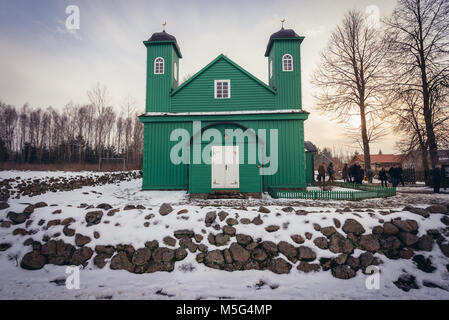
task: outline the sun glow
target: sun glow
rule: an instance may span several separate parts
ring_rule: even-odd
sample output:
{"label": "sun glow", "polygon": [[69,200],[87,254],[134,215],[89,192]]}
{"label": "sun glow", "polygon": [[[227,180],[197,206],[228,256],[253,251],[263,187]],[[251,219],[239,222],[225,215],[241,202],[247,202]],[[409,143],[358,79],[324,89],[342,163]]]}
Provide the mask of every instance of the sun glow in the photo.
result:
{"label": "sun glow", "polygon": [[347,124],[353,128],[357,128],[360,127],[361,123],[360,118],[359,116],[352,116],[348,119]]}

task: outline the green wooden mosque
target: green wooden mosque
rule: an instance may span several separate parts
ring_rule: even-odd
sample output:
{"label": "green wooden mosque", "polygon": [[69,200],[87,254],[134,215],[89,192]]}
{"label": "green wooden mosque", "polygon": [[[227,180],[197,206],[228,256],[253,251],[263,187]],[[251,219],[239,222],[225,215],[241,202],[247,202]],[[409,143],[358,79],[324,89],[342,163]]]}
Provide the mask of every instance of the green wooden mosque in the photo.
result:
{"label": "green wooden mosque", "polygon": [[269,188],[280,189],[304,189],[314,176],[306,173],[306,163],[312,163],[305,153],[304,136],[304,123],[309,113],[302,110],[301,93],[301,44],[304,38],[296,34],[294,30],[281,28],[278,32],[273,33],[269,39],[265,54],[268,59],[268,85],[251,74],[222,53],[185,82],[179,85],[179,64],[182,54],[175,37],[164,31],[153,34],[148,41],[144,41],[147,54],[146,112],[139,117],[144,126],[143,190],[187,190],[192,194],[207,194],[217,190],[237,190],[243,193],[260,193]]}

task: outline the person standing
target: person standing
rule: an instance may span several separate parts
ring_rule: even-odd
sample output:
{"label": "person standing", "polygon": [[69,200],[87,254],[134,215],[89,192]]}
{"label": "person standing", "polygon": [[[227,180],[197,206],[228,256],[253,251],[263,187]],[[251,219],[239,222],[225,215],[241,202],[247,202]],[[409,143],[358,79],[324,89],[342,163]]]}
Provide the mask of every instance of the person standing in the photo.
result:
{"label": "person standing", "polygon": [[396,188],[399,182],[399,171],[396,164],[394,166],[390,168],[388,172],[391,178],[392,185],[395,189]]}
{"label": "person standing", "polygon": [[394,175],[395,168],[393,167],[395,166],[391,167],[390,168],[388,171],[388,173],[391,179],[392,186],[395,187],[395,179],[394,181],[395,177],[394,179],[395,173]]}
{"label": "person standing", "polygon": [[329,176],[329,180],[330,182],[334,182],[334,172],[333,163],[331,162],[328,166],[327,168],[327,172]]}
{"label": "person standing", "polygon": [[387,173],[384,167],[382,167],[381,171],[379,173],[379,179],[381,182],[381,186],[383,187],[385,187],[383,186],[388,187],[388,180]]}
{"label": "person standing", "polygon": [[354,182],[361,185],[363,177],[361,171],[361,166],[357,163],[355,163],[354,166],[353,174]]}
{"label": "person standing", "polygon": [[371,183],[372,183],[372,182],[374,175],[373,171],[370,169],[366,169],[366,175],[368,179],[368,182]]}
{"label": "person standing", "polygon": [[349,173],[350,183],[355,183],[355,163],[353,163],[349,168]]}
{"label": "person standing", "polygon": [[434,193],[438,193],[440,192],[441,178],[441,170],[437,165],[432,171],[432,180],[434,191]]}
{"label": "person standing", "polygon": [[442,182],[444,189],[445,191],[449,185],[449,166],[442,166],[441,169]]}
{"label": "person standing", "polygon": [[403,170],[401,165],[399,165],[397,166],[398,174],[398,179],[399,179],[398,183],[399,185],[399,181],[402,185],[403,186],[405,186],[403,176]]}
{"label": "person standing", "polygon": [[342,171],[342,176],[345,183],[346,183],[350,182],[349,177],[349,170],[348,165],[349,164],[345,163],[343,168]]}
{"label": "person standing", "polygon": [[321,182],[321,181],[325,182],[325,176],[326,172],[325,168],[325,164],[324,162],[319,166],[318,171],[318,181]]}
{"label": "person standing", "polygon": [[365,175],[365,169],[361,169],[363,168],[359,165],[358,167],[360,168],[359,179],[359,184],[363,184],[364,179]]}

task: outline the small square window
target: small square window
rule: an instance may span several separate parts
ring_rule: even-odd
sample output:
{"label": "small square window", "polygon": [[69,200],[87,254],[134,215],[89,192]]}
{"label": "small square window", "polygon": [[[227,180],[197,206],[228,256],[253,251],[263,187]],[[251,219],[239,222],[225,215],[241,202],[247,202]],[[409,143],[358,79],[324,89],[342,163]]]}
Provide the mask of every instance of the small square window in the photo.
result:
{"label": "small square window", "polygon": [[231,94],[230,93],[230,80],[215,80],[215,89],[214,87],[215,94],[215,98],[217,99],[221,99],[230,98]]}

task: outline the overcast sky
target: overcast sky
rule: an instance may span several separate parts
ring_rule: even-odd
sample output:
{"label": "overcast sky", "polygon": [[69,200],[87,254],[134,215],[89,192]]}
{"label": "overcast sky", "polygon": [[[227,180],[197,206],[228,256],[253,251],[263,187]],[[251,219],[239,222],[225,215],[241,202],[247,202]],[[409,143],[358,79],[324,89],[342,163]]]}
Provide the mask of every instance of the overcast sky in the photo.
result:
{"label": "overcast sky", "polygon": [[[0,101],[18,106],[28,103],[33,106],[61,108],[70,101],[74,103],[88,103],[86,91],[99,82],[107,86],[111,94],[111,102],[119,114],[124,97],[129,94],[135,98],[140,110],[144,111],[145,88],[146,52],[142,41],[148,39],[152,33],[162,31],[162,22],[167,21],[166,31],[176,37],[183,56],[180,62],[180,80],[186,75],[195,73],[222,52],[261,80],[267,82],[267,59],[264,55],[269,36],[280,28],[280,19],[286,18],[285,27],[294,29],[297,33],[306,37],[302,45],[303,108],[311,113],[305,127],[306,139],[312,141],[320,147],[333,147],[337,150],[354,148],[345,136],[341,127],[330,115],[322,115],[315,107],[313,96],[314,89],[310,84],[311,75],[317,64],[320,52],[325,48],[331,32],[341,21],[346,11],[355,8],[365,11],[369,6],[377,6],[381,16],[389,14],[395,5],[394,0],[329,0],[263,1],[228,0],[224,1],[188,0],[179,1],[99,0],[92,1],[60,0],[0,0]],[[80,10],[80,29],[70,33],[65,26],[67,16],[65,12],[67,5],[77,5]],[[395,140],[391,134],[380,144],[372,145],[372,153],[377,153],[380,147],[384,153],[395,152]]]}

